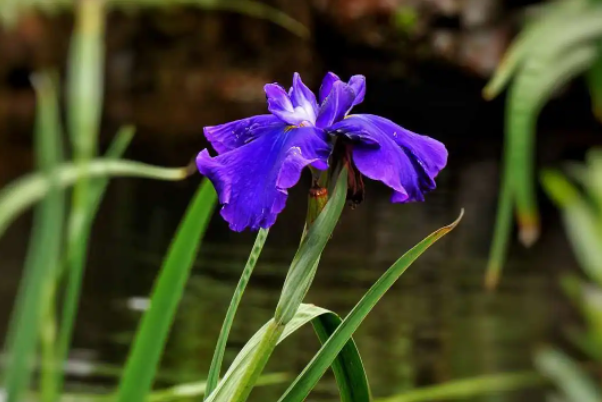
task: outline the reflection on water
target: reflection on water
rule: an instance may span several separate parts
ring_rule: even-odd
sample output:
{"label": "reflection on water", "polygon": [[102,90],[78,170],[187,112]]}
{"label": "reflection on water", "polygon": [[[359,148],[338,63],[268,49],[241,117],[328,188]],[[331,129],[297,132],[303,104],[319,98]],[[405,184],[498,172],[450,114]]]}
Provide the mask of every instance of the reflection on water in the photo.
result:
{"label": "reflection on water", "polygon": [[[471,124],[447,111],[448,122],[437,121],[424,111],[426,100],[415,97],[417,104],[405,104],[403,111],[376,97],[367,100],[372,112],[395,118],[417,131],[426,132],[448,144],[451,164],[438,178],[439,187],[424,204],[390,205],[388,190],[376,183],[368,183],[366,200],[357,210],[346,210],[322,260],[314,285],[306,300],[345,315],[383,271],[405,251],[430,232],[452,221],[464,206],[467,214],[458,229],[427,252],[395,285],[363,324],[356,336],[376,398],[452,379],[531,368],[531,353],[538,344],[558,339],[558,323],[570,311],[557,287],[557,273],[575,267],[560,226],[544,202],[545,230],[541,241],[530,251],[514,246],[499,292],[489,295],[482,290],[483,273],[495,211],[501,137],[499,119],[491,122],[475,108],[470,112],[474,119]],[[143,180],[118,179],[112,183],[96,224],[76,332],[73,357],[86,361],[121,365],[163,255],[187,203],[199,180],[195,178],[183,183],[160,183]],[[173,380],[186,381],[204,378],[227,305],[255,236],[232,233],[217,215],[212,221],[172,331],[162,365],[174,375],[156,382],[158,386],[169,385]],[[244,343],[272,314],[285,273],[297,245],[305,212],[307,179],[291,191],[288,204],[271,233],[236,320],[226,357],[230,362]],[[23,216],[0,242],[3,279],[0,283],[0,334],[4,331],[21,270],[29,219]],[[319,346],[309,327],[282,344],[267,371],[299,372]],[[184,164],[203,144],[199,141],[164,150],[140,139],[129,157],[153,162]],[[471,401],[544,401],[542,389],[478,398]],[[543,144],[545,163],[563,160],[566,144],[557,141],[565,136],[551,134]],[[310,398],[317,401],[337,401],[336,387],[329,373]],[[111,386],[112,382],[101,376],[71,377],[71,389]],[[444,91],[428,105],[435,114],[458,101]],[[264,388],[253,394],[256,401],[276,400],[286,385]]]}

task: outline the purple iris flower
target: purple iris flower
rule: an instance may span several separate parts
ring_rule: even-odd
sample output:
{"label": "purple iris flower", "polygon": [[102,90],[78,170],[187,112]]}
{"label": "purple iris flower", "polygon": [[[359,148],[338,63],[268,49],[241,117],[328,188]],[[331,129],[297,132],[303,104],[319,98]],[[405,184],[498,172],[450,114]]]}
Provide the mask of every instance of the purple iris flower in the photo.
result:
{"label": "purple iris flower", "polygon": [[267,97],[269,114],[260,115],[216,126],[204,127],[204,134],[219,155],[212,158],[206,149],[200,152],[196,160],[199,171],[211,180],[218,193],[222,216],[234,230],[267,228],[274,224],[277,216],[284,208],[288,194],[287,190],[299,181],[303,168],[310,166],[319,170],[327,170],[329,157],[342,158],[350,172],[350,189],[354,194],[361,190],[361,174],[382,182],[393,190],[391,201],[400,203],[424,200],[424,193],[435,188],[434,179],[447,162],[447,151],[443,144],[431,138],[411,132],[382,117],[368,114],[348,115],[352,107],[363,101],[366,88],[364,76],[354,75],[346,84],[333,73],[327,74],[321,85],[318,98],[302,81],[299,74],[295,72],[292,86],[288,92],[277,84],[268,84],[264,87]]}

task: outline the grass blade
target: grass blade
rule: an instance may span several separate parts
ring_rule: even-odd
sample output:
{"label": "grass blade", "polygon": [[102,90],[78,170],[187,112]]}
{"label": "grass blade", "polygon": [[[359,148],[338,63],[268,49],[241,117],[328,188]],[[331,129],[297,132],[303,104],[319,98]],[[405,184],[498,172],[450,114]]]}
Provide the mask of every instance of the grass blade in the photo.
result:
{"label": "grass blade", "polygon": [[345,205],[347,190],[347,169],[342,169],[337,179],[333,194],[320,214],[304,237],[297,251],[289,269],[274,316],[276,321],[285,324],[292,317],[303,300],[313,279],[321,254],[330,238]]}
{"label": "grass blade", "polygon": [[547,382],[541,375],[535,372],[519,372],[514,373],[487,375],[451,381],[444,383],[426,387],[423,387],[408,391],[401,394],[379,399],[375,402],[423,402],[455,400],[473,398],[483,395],[492,395],[497,393],[541,386]]}
{"label": "grass blade", "polygon": [[[310,36],[309,29],[303,24],[279,9],[255,0],[221,0],[217,1],[197,0],[104,0],[109,7],[129,8],[156,7],[192,6],[203,9],[234,12],[251,17],[265,20],[279,26],[300,37],[305,39]],[[0,5],[0,17],[7,23],[14,23],[18,14],[23,12],[22,0],[4,0]],[[53,0],[51,5],[47,0],[29,0],[29,8],[36,8],[40,11],[46,11],[69,8],[73,6],[73,0]]]}
{"label": "grass blade", "polygon": [[587,73],[587,81],[591,98],[593,112],[597,119],[602,122],[602,42],[597,44],[598,50],[598,58]]}
{"label": "grass blade", "polygon": [[215,190],[208,180],[204,179],[191,202],[170,246],[152,293],[150,308],[144,314],[128,358],[124,374],[120,382],[116,400],[120,402],[134,402],[143,401],[150,390],[165,343],[187,280],[203,236],[215,206],[216,196]]}
{"label": "grass blade", "polygon": [[57,185],[56,171],[53,169],[62,159],[60,122],[56,89],[49,75],[42,74],[35,77],[33,81],[38,101],[35,134],[35,145],[36,163],[48,185],[47,196],[34,212],[33,229],[25,263],[25,272],[15,306],[6,346],[8,361],[4,381],[4,386],[6,393],[6,402],[20,401],[29,382],[35,350],[43,315],[47,313],[44,307],[56,277],[61,244],[65,206],[64,194]]}
{"label": "grass blade", "polygon": [[[317,320],[318,331],[324,331],[319,337],[323,340],[322,336],[327,337],[340,321],[339,317],[329,310],[312,305],[306,304],[301,304],[291,320],[287,323],[277,341],[277,345],[287,338],[300,328],[306,324]],[[246,368],[253,356],[254,352],[269,330],[270,326],[274,324],[274,319],[272,319],[256,332],[239,353],[224,376],[220,384],[229,382],[233,379],[239,378],[240,375],[245,372]],[[361,390],[359,387],[367,386],[363,364],[359,356],[359,352],[353,340],[349,339],[345,346],[344,353],[340,358],[339,365],[342,369],[346,370],[345,374],[338,373],[350,379],[360,379],[362,376],[359,371],[363,372],[363,379],[357,383],[358,390],[356,391],[358,395],[364,395],[368,394],[368,390]],[[322,318],[327,315],[331,318]],[[358,399],[354,401],[362,401],[362,399]]]}
{"label": "grass blade", "polygon": [[210,394],[216,387],[218,383],[224,355],[229,335],[235,316],[238,307],[242,298],[244,292],[264,245],[270,229],[261,229],[258,233],[254,244],[252,250],[243,270],[241,277],[238,283],[226,314],[218,339],[213,357],[211,363],[206,386],[206,395]]}
{"label": "grass blade", "polygon": [[548,69],[545,59],[530,60],[512,85],[507,102],[506,130],[502,179],[494,236],[487,269],[485,283],[487,288],[492,289],[497,285],[507,252],[511,229],[513,200],[515,201],[520,229],[519,236],[523,244],[530,246],[539,236],[539,215],[535,193],[534,162],[534,146],[537,116],[550,95],[561,85],[586,68],[595,57],[595,48],[591,46],[578,46],[555,64],[554,69]]}
{"label": "grass blade", "polygon": [[[73,210],[70,219],[66,257],[67,255],[67,281],[63,304],[58,340],[57,361],[55,377],[55,387],[57,394],[52,400],[56,400],[62,389],[63,379],[63,372],[60,368],[68,355],[78,304],[88,248],[88,244],[93,223],[109,181],[108,177],[94,179],[90,184],[88,204],[84,206],[82,211]],[[134,136],[134,128],[129,125],[120,129],[108,150],[105,156],[107,160],[115,160],[122,156]]]}
{"label": "grass blade", "polygon": [[[372,400],[366,372],[364,368],[360,354],[352,338],[343,348],[331,366],[334,373],[340,395],[340,402],[369,402]],[[338,315],[332,314],[326,314],[318,317],[311,322],[321,343],[324,344],[340,325],[342,320]]]}
{"label": "grass blade", "polygon": [[104,44],[104,32],[105,18],[104,1],[98,0],[81,0],[74,3],[75,7],[75,25],[68,59],[69,77],[67,88],[68,92],[68,112],[69,132],[76,162],[84,163],[95,156],[97,151],[97,138],[99,130],[103,98]]}
{"label": "grass blade", "polygon": [[[166,389],[152,392],[146,400],[146,402],[169,402],[201,396],[208,393],[207,383],[203,381],[201,382],[181,384]],[[260,377],[256,384],[258,386],[263,386],[283,383],[284,382],[289,379],[289,375],[285,373],[274,373],[272,374],[267,374]]]}
{"label": "grass blade", "polygon": [[294,402],[303,401],[314,387],[325,372],[333,363],[347,342],[351,339],[352,335],[380,299],[386,292],[415,260],[435,242],[455,228],[460,221],[463,214],[463,210],[461,214],[455,222],[436,231],[420,242],[395,262],[369,290],[337,328],[308,365],[279,400],[281,402]]}
{"label": "grass blade", "polygon": [[569,401],[574,402],[599,402],[602,397],[595,383],[582,368],[563,353],[557,350],[549,348],[545,348],[536,353],[535,364],[538,369],[557,384]]}
{"label": "grass blade", "polygon": [[345,203],[347,191],[347,175],[345,169],[338,177],[333,196],[304,237],[289,269],[273,320],[268,323],[262,334],[262,339],[258,340],[252,354],[246,357],[245,363],[231,380],[222,380],[211,394],[207,397],[206,402],[238,402],[246,400],[274,349],[282,332],[287,324],[295,315],[312,281],[322,252],[339,218]]}
{"label": "grass blade", "polygon": [[[133,161],[123,160],[110,160],[99,158],[82,167],[72,163],[61,164],[51,172],[51,176],[56,178],[56,186],[62,189],[73,184],[83,176],[94,177],[114,176],[119,177],[141,177],[159,180],[175,181],[182,180],[190,176],[193,171],[189,166],[178,168],[164,168]],[[0,191],[0,237],[11,222],[29,207],[47,195],[51,189],[53,181],[45,174],[37,172],[22,177]]]}

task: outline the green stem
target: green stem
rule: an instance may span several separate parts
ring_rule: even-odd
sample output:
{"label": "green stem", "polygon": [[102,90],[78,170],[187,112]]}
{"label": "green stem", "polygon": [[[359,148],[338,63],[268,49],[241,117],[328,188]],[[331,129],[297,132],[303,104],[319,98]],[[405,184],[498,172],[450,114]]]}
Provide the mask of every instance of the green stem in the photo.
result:
{"label": "green stem", "polygon": [[260,254],[267,238],[269,231],[268,229],[261,229],[258,233],[250,255],[243,270],[242,275],[238,283],[231,301],[219,335],[218,342],[212,359],[206,386],[206,396],[210,395],[216,387],[218,383],[222,364],[227,342],[236,312]]}

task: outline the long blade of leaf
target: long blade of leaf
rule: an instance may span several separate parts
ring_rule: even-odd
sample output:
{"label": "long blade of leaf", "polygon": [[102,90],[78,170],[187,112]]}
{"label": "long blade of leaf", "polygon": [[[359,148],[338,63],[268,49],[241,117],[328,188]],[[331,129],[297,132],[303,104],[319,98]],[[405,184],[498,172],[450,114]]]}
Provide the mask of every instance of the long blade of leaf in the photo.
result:
{"label": "long blade of leaf", "polygon": [[62,159],[60,122],[56,89],[50,77],[40,73],[33,81],[38,100],[35,134],[35,145],[36,163],[48,186],[47,196],[35,211],[30,242],[25,263],[25,273],[14,310],[6,346],[8,361],[4,379],[4,386],[6,394],[6,402],[20,401],[29,382],[36,345],[40,331],[45,302],[49,294],[48,290],[53,286],[56,276],[60,251],[65,207],[64,195],[57,183],[55,167]]}
{"label": "long blade of leaf", "polygon": [[455,400],[473,398],[483,395],[493,395],[499,393],[512,391],[540,386],[548,382],[541,375],[535,372],[530,371],[528,372],[522,372],[499,374],[487,375],[451,381],[436,385],[418,388],[396,395],[384,398],[380,398],[375,402],[422,402]]}
{"label": "long blade of leaf", "polygon": [[[129,9],[137,7],[169,7],[187,5],[203,9],[234,12],[256,18],[265,20],[277,25],[302,38],[308,38],[310,34],[309,29],[300,22],[279,9],[255,0],[222,0],[218,1],[194,0],[105,0],[109,7],[116,7]],[[22,4],[24,0],[4,0],[0,5],[0,17],[7,23],[14,23],[18,14],[25,9]],[[51,4],[46,0],[28,0],[28,8],[35,7],[42,11],[47,11],[72,7],[74,0],[53,0]]]}
{"label": "long blade of leaf", "polygon": [[304,237],[290,267],[273,320],[268,323],[262,333],[262,338],[258,340],[252,354],[246,356],[244,364],[228,378],[227,374],[212,393],[207,397],[206,402],[238,402],[246,400],[275,347],[285,326],[294,316],[302,302],[312,281],[322,252],[336,224],[344,206],[347,192],[347,175],[344,168],[342,173],[338,175],[333,195],[322,212]]}
{"label": "long blade of leaf", "polygon": [[120,402],[134,402],[143,401],[150,390],[165,343],[187,280],[203,236],[215,206],[216,198],[215,190],[210,182],[205,178],[191,202],[171,244],[153,290],[149,309],[144,314],[127,361],[125,371],[118,388],[116,400]]}
{"label": "long blade of leaf", "polygon": [[[352,385],[347,383],[348,388],[343,388],[342,396],[346,398],[352,395],[358,399],[343,399],[344,401],[365,402],[370,401],[364,397],[369,396],[369,392],[364,368],[356,345],[352,338],[346,342],[337,362],[338,368],[335,372],[339,384],[350,380],[357,381],[353,386],[353,390],[349,389]],[[320,340],[326,339],[337,327],[341,320],[337,315],[326,309],[313,305],[301,304],[291,320],[286,325],[277,342],[279,344],[307,323],[315,323]],[[243,373],[253,354],[274,321],[273,318],[256,332],[239,353],[224,376],[221,382],[227,382],[238,377]]]}
{"label": "long blade of leaf", "polygon": [[601,235],[598,225],[598,219],[594,210],[580,194],[576,187],[567,180],[558,172],[546,170],[541,173],[541,181],[547,193],[557,206],[562,210],[565,227],[573,249],[580,265],[589,277],[602,285],[602,251],[600,247]]}
{"label": "long blade of leaf", "polygon": [[347,169],[345,168],[340,171],[332,196],[303,239],[294,257],[288,272],[274,316],[277,322],[286,324],[303,300],[309,288],[314,276],[322,253],[339,219],[345,204],[347,191]]}
{"label": "long blade of leaf", "polygon": [[238,283],[226,314],[219,336],[212,360],[207,380],[206,391],[206,395],[209,395],[216,387],[218,383],[224,355],[228,338],[235,316],[236,312],[253,271],[267,238],[269,231],[268,229],[261,229],[258,233],[251,252],[243,270],[241,277]]}
{"label": "long blade of leaf", "polygon": [[540,47],[542,39],[546,40],[551,32],[558,31],[558,24],[582,12],[588,5],[587,1],[578,0],[558,1],[547,4],[541,8],[539,15],[525,27],[518,37],[514,41],[508,50],[499,66],[483,91],[485,99],[491,99],[497,96],[504,88],[523,63],[526,57],[532,52],[535,47]]}
{"label": "long blade of leaf", "polygon": [[574,402],[598,402],[602,400],[602,396],[595,383],[582,368],[563,353],[557,350],[550,348],[545,348],[536,353],[535,358],[535,364],[538,369],[557,384],[569,401]]}
{"label": "long blade of leaf", "polygon": [[[92,160],[87,166],[81,166],[71,163],[65,163],[58,166],[50,173],[56,180],[56,186],[62,189],[73,184],[82,176],[97,177],[113,176],[118,177],[141,177],[159,180],[176,181],[189,177],[192,172],[189,167],[175,168],[164,168],[133,161],[123,160],[107,160],[102,158]],[[51,189],[53,181],[47,175],[37,172],[22,177],[0,191],[0,237],[11,222],[29,207],[47,195]]]}
{"label": "long blade of leaf", "polygon": [[[336,380],[341,402],[369,402],[372,400],[366,372],[363,366],[362,359],[352,337],[350,342],[345,345],[331,366]],[[328,339],[335,331],[342,322],[341,318],[337,315],[333,314],[326,314],[318,317],[311,322],[316,333],[322,344],[326,343]]]}
{"label": "long blade of leaf", "polygon": [[449,225],[434,232],[415,246],[395,262],[368,291],[338,327],[303,371],[279,400],[281,402],[296,402],[303,401],[314,387],[325,372],[333,363],[345,345],[351,338],[353,334],[368,314],[387,291],[415,260],[433,244],[456,227],[463,215],[463,210],[458,219]]}
{"label": "long blade of leaf", "polygon": [[587,67],[595,56],[595,48],[591,46],[580,46],[564,56],[563,60],[557,62],[553,69],[548,69],[546,63],[539,59],[530,60],[512,85],[507,102],[507,124],[504,151],[504,162],[495,231],[486,274],[486,286],[491,289],[497,285],[507,252],[512,219],[512,199],[516,201],[521,241],[526,245],[531,245],[539,236],[539,215],[535,191],[534,162],[534,147],[536,123],[539,112],[551,94],[561,85]]}
{"label": "long blade of leaf", "polygon": [[[81,288],[82,279],[85,266],[89,240],[94,220],[109,182],[108,177],[102,177],[94,180],[90,183],[88,203],[82,211],[73,210],[69,230],[67,248],[67,268],[68,276],[61,317],[63,317],[59,328],[57,360],[60,364],[56,366],[55,381],[55,388],[57,393],[61,393],[64,375],[62,368],[62,362],[66,361],[71,341]],[[105,155],[107,160],[116,160],[122,156],[134,136],[134,127],[126,126],[120,129]]]}
{"label": "long blade of leaf", "polygon": [[590,93],[593,112],[599,121],[602,122],[602,40],[598,44],[598,57],[595,63],[592,65],[587,74],[587,82]]}

